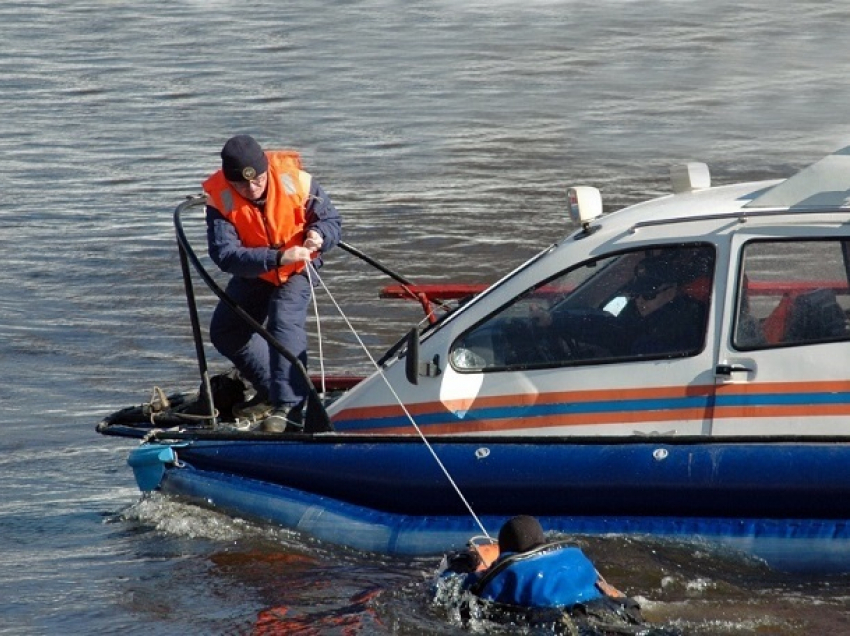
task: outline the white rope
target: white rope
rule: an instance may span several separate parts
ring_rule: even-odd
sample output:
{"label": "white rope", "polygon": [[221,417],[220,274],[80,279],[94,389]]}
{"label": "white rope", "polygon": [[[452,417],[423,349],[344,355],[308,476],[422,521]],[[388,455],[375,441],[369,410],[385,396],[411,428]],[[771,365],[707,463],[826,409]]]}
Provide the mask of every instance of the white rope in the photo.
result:
{"label": "white rope", "polygon": [[314,288],[311,270],[316,271],[308,259],[306,269],[309,282],[310,282],[310,289],[316,321],[318,348],[318,355],[320,371],[321,393],[320,397],[324,398],[327,392],[326,387],[326,382],[324,365],[323,344],[321,329],[320,315],[318,310],[317,299]]}
{"label": "white rope", "polygon": [[307,269],[312,289],[312,275],[308,272],[312,269],[318,281],[330,299],[373,365],[423,442],[476,523],[486,537],[490,538],[489,534],[445,466],[442,462],[401,399],[371,354],[355,329],[312,264],[308,263]]}

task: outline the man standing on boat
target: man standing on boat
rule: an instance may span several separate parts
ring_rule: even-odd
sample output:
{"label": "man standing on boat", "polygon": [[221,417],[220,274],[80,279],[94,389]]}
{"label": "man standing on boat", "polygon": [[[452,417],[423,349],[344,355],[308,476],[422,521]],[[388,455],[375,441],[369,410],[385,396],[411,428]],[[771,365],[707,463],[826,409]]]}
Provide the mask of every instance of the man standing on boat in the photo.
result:
{"label": "man standing on boat", "polygon": [[[310,280],[305,268],[308,262],[317,268],[321,265],[321,256],[337,244],[341,236],[341,218],[325,191],[301,166],[300,156],[294,151],[265,151],[250,135],[239,135],[227,140],[221,152],[222,166],[202,184],[207,197],[206,217],[209,255],[219,268],[232,276],[225,292],[258,322],[265,323],[269,332],[306,367],[307,357],[306,315],[311,293]],[[305,380],[291,363],[257,334],[224,303],[218,303],[210,323],[210,338],[216,349],[231,361],[256,390],[255,398],[233,410],[235,416],[261,421],[261,429],[273,432],[296,431],[303,427],[301,413],[308,390]]]}

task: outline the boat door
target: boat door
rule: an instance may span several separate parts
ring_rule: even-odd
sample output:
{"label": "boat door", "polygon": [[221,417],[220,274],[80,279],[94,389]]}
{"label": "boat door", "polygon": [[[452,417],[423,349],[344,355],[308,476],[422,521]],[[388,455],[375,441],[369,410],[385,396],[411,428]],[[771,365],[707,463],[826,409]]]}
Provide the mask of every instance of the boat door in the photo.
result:
{"label": "boat door", "polygon": [[787,224],[782,227],[751,227],[734,235],[731,242],[732,258],[724,304],[729,309],[722,324],[715,375],[717,388],[711,432],[717,435],[821,435],[850,434],[850,333],[847,328],[850,305],[850,247],[846,226],[832,223],[812,227]]}
{"label": "boat door", "polygon": [[555,435],[697,435],[709,432],[715,387],[714,366],[716,351],[714,272],[727,270],[717,266],[717,245],[701,240],[674,243],[668,242],[644,243],[566,266],[563,258],[540,262],[536,271],[529,273],[530,285],[514,279],[512,291],[472,324],[457,326],[448,350],[448,363],[440,377],[419,382],[420,391],[439,387],[439,412],[429,413],[428,428],[432,433],[467,433]]}

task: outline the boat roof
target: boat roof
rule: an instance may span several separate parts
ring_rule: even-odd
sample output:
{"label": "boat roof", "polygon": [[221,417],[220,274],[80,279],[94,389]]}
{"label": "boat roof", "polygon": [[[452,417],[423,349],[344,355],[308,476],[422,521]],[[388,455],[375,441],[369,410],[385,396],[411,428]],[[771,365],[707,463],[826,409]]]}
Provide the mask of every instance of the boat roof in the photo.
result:
{"label": "boat roof", "polygon": [[679,219],[715,218],[730,215],[752,215],[767,211],[812,212],[827,210],[845,210],[850,214],[850,145],[831,154],[784,180],[761,181],[714,187],[700,187],[640,203],[616,212],[618,223],[641,225],[661,223]]}
{"label": "boat roof", "polygon": [[747,207],[798,209],[841,208],[850,207],[850,146],[847,146],[813,164],[775,186],[749,203]]}

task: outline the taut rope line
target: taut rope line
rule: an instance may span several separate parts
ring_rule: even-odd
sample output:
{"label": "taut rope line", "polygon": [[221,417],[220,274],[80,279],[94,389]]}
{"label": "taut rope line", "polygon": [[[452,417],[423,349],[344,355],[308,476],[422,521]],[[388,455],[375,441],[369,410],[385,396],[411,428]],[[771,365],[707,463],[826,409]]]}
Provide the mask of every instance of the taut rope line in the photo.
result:
{"label": "taut rope line", "polygon": [[[431,445],[391,384],[361,339],[359,335],[312,264],[308,260],[306,269],[311,285],[311,291],[313,295],[315,308],[315,295],[313,291],[313,273],[320,284],[362,348],[417,433],[468,511],[485,536],[490,539],[489,534],[447,469],[436,453]],[[317,321],[318,323],[318,313],[316,309]]]}

